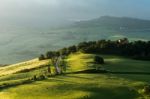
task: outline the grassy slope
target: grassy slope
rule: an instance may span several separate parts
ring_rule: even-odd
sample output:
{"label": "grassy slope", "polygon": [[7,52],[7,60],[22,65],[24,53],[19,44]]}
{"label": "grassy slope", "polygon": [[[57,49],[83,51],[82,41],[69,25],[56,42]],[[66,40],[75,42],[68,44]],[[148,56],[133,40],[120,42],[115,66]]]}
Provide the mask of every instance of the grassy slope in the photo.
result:
{"label": "grassy slope", "polygon": [[[37,81],[30,84],[27,84],[9,88],[1,91],[0,94],[0,98],[3,99],[54,99],[52,98],[60,99],[89,99],[87,98],[94,99],[136,99],[140,97],[145,97],[140,91],[143,87],[143,85],[147,83],[150,79],[150,75],[131,75],[125,74],[127,75],[119,74],[69,74],[61,76],[53,77],[52,77],[42,81]],[[114,56],[108,56],[102,55],[105,59],[106,63],[103,67],[104,67],[112,71],[119,71],[124,72],[128,71],[135,72],[141,72],[150,71],[149,64],[150,62],[137,61],[128,59],[122,57]],[[69,70],[67,71],[73,71],[84,70],[90,68],[91,68],[92,63],[91,65],[93,55],[89,54],[83,54],[79,53],[81,54],[70,55],[67,60],[67,61],[69,65]],[[44,66],[43,68],[39,69],[26,73],[19,73],[11,75],[8,75],[0,77],[0,81],[6,81],[19,80],[25,78],[25,77],[29,77],[34,74],[40,73],[41,71],[45,70]],[[24,76],[27,75],[29,76]]]}
{"label": "grassy slope", "polygon": [[47,61],[49,60],[39,61],[37,60],[39,59],[35,59],[28,61],[19,63],[4,67],[0,67],[0,76],[11,74],[21,71],[25,69],[31,69],[41,67],[49,62]]}

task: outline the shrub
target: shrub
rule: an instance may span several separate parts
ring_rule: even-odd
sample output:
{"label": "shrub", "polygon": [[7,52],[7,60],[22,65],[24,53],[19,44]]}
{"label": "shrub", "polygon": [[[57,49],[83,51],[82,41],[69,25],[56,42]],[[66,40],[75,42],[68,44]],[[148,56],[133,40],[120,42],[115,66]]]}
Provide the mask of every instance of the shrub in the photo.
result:
{"label": "shrub", "polygon": [[36,75],[35,75],[30,79],[36,81],[37,79]]}
{"label": "shrub", "polygon": [[39,75],[37,79],[39,80],[43,80],[47,78],[43,75]]}
{"label": "shrub", "polygon": [[143,88],[145,94],[150,94],[150,85],[148,85],[144,86],[144,90]]}
{"label": "shrub", "polygon": [[94,63],[97,64],[104,64],[104,59],[103,58],[99,56],[95,56],[94,59]]}
{"label": "shrub", "polygon": [[42,53],[39,58],[39,60],[45,60],[45,57]]}

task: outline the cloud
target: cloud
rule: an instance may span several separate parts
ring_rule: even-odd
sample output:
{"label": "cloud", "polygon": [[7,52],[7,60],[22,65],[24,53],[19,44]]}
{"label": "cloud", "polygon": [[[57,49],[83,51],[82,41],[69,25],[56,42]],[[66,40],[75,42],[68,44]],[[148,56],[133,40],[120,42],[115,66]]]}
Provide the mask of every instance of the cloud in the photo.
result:
{"label": "cloud", "polygon": [[150,6],[149,8],[150,1],[148,0],[0,0],[0,19],[1,23],[6,24],[10,24],[8,23],[15,24],[30,26],[33,25],[41,24],[44,26],[56,23],[60,24],[59,23],[72,20],[77,20],[90,19],[105,15],[122,16],[134,17],[150,19],[150,15],[149,12]]}

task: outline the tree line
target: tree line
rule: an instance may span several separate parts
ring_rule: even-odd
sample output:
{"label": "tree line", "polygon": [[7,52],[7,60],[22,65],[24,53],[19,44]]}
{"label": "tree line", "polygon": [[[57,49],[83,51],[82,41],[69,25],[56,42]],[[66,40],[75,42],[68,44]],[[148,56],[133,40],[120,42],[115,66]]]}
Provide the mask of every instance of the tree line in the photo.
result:
{"label": "tree line", "polygon": [[[56,74],[59,74],[63,72],[66,68],[64,60],[66,56],[67,56],[72,53],[79,52],[79,51],[84,53],[99,54],[104,54],[119,55],[129,57],[134,59],[143,60],[150,60],[150,41],[140,41],[142,40],[130,42],[129,41],[127,38],[123,38],[115,41],[107,40],[102,40],[94,41],[82,42],[77,45],[75,45],[65,48],[63,48],[57,51],[49,51],[44,55],[42,54],[39,58],[39,60],[50,59],[51,59],[51,63],[55,68]],[[51,71],[50,66],[49,65],[48,70],[50,73]]]}
{"label": "tree line", "polygon": [[49,51],[45,54],[47,55],[42,55],[39,57],[44,59],[48,58],[51,58],[52,52],[54,56],[66,56],[70,54],[70,53],[74,53],[80,51],[84,53],[99,54],[112,54],[116,55],[127,56],[135,59],[144,60],[150,60],[150,41],[140,41],[142,40],[137,41],[129,42],[127,38],[122,38],[124,39],[115,40],[117,41],[106,40],[90,41],[86,42],[82,42],[77,45],[75,45],[65,48],[61,49],[57,51]]}
{"label": "tree line", "polygon": [[137,41],[129,42],[127,38],[123,38],[125,39],[121,39],[116,41],[107,40],[91,41],[87,42],[83,42],[79,44],[78,43],[77,49],[85,53],[89,53],[106,54],[111,54],[124,56],[129,57],[134,59],[143,60],[150,60],[150,41],[140,41],[142,40]]}

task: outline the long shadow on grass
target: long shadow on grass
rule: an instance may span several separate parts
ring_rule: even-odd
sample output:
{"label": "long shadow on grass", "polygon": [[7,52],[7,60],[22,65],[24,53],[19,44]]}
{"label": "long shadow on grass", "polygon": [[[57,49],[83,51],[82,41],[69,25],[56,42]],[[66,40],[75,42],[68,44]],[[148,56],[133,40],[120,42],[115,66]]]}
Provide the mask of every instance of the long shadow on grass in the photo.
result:
{"label": "long shadow on grass", "polygon": [[80,71],[69,73],[66,74],[84,74],[82,73],[91,74],[95,74],[100,73],[104,74],[105,73],[118,74],[128,74],[129,75],[130,74],[135,75],[133,74],[138,75],[150,75],[150,72],[114,72],[103,70],[90,69],[86,70]]}
{"label": "long shadow on grass", "polygon": [[[63,96],[65,92],[70,92],[70,95],[74,95],[75,92],[77,95],[79,91],[79,95],[81,91],[82,92],[88,93],[87,95],[76,98],[77,99],[135,99],[139,97],[143,97],[136,91],[138,90],[132,89],[132,91],[129,87],[123,86],[102,86],[92,85],[94,84],[89,82],[88,84],[83,82],[84,83],[76,83],[75,81],[71,81],[67,82],[62,78],[56,79],[58,78],[54,79],[54,81],[56,81],[59,83],[55,86],[47,87],[49,89],[54,89],[58,92],[61,97],[61,95]],[[52,80],[45,80],[49,82]]]}
{"label": "long shadow on grass", "polygon": [[132,74],[135,75],[133,74],[138,75],[150,75],[150,72],[110,72],[108,73],[117,74],[129,74],[127,75]]}
{"label": "long shadow on grass", "polygon": [[87,88],[83,89],[83,91],[91,92],[90,93],[90,95],[89,96],[85,96],[82,98],[79,99],[135,99],[139,97],[143,97],[135,90],[131,90],[127,87],[117,87],[112,89],[110,88],[100,88],[94,87],[96,88],[89,88],[91,89]]}
{"label": "long shadow on grass", "polygon": [[89,69],[87,70],[80,71],[69,73],[67,74],[114,74],[112,75],[116,76],[120,78],[124,78],[129,80],[138,81],[149,82],[150,80],[150,72],[114,72],[110,71],[102,70]]}
{"label": "long shadow on grass", "polygon": [[23,80],[19,82],[14,82],[16,83],[12,82],[14,83],[4,83],[4,84],[0,86],[0,91],[4,90],[5,89],[17,86],[25,84],[29,84],[35,82],[30,80],[26,79],[28,80]]}
{"label": "long shadow on grass", "polygon": [[[72,94],[73,96],[74,92],[72,92],[73,90],[77,93],[80,92],[78,93],[83,92],[88,93],[87,95],[76,98],[77,99],[135,99],[139,97],[143,97],[138,93],[138,91],[134,89],[130,89],[129,87],[123,86],[99,86],[99,87],[96,85],[91,84],[93,83],[89,83],[87,84],[83,82],[83,83],[78,84],[76,83],[72,83],[58,84],[57,86],[53,86],[53,88],[58,90],[59,93],[62,93],[63,96],[63,93],[70,92],[70,94]],[[63,80],[60,81],[63,83]]]}

